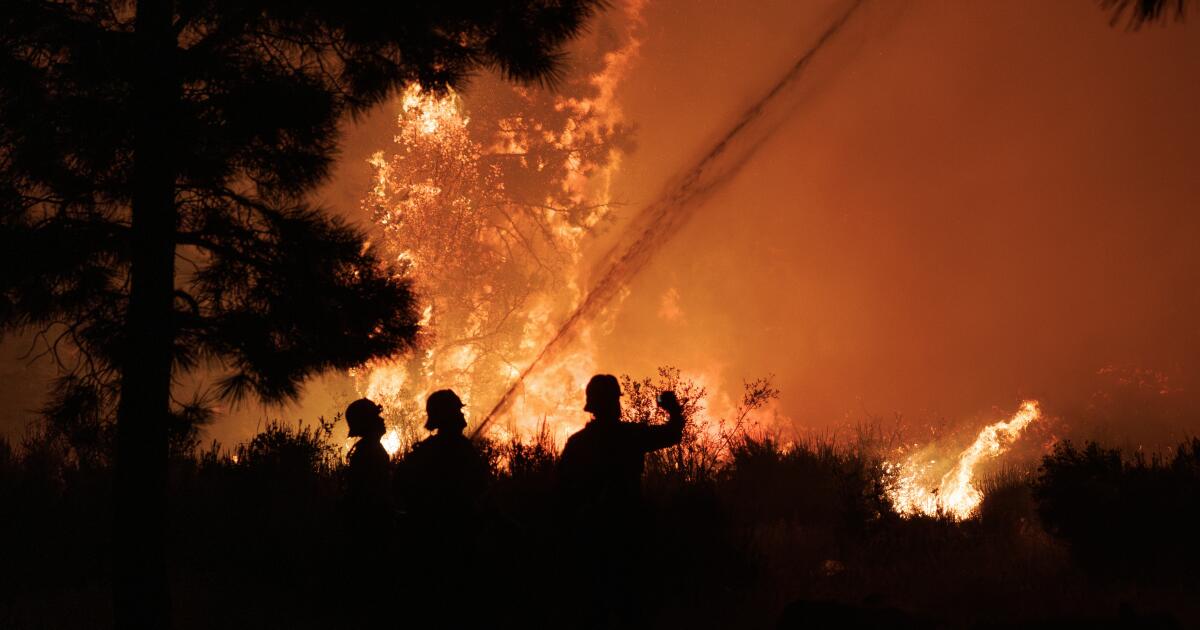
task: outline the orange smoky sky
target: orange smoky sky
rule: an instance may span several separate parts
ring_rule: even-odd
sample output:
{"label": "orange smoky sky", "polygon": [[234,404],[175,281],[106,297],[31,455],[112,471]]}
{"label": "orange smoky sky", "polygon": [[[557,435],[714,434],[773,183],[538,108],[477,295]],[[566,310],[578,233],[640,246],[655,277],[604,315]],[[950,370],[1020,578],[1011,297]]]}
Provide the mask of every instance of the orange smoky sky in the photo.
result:
{"label": "orange smoky sky", "polygon": [[[736,178],[709,199],[630,284],[615,316],[597,339],[601,370],[645,376],[666,363],[703,377],[720,396],[736,399],[742,380],[773,373],[782,395],[775,410],[779,429],[829,430],[873,416],[900,414],[910,422],[994,420],[996,408],[1012,412],[1023,398],[1036,398],[1075,435],[1164,441],[1200,430],[1196,390],[1200,385],[1200,76],[1200,21],[1146,27],[1135,33],[1113,26],[1094,2],[928,2],[867,2],[806,78],[803,94]],[[619,219],[588,244],[591,261],[622,236],[622,225],[726,131],[740,113],[776,81],[846,4],[842,2],[734,2],[648,0],[641,14],[640,50],[615,94],[636,145],[624,155],[613,188]],[[339,168],[321,196],[326,205],[360,222],[359,200],[371,185],[366,157],[391,141],[394,104],[348,127]],[[246,438],[261,417],[306,418],[334,414],[354,394],[347,378],[334,374],[311,385],[303,401],[283,409],[246,408],[221,415],[207,433],[227,443]],[[46,369],[6,363],[4,430],[17,433],[42,393]],[[481,79],[462,93],[467,110],[494,82]],[[621,17],[606,16],[591,34],[598,38]],[[8,359],[25,348],[12,339],[3,346]]]}
{"label": "orange smoky sky", "polygon": [[[1171,379],[1174,397],[1184,399],[1198,369],[1200,190],[1200,24],[1149,28],[1135,34],[1112,28],[1092,3],[923,3],[869,7],[818,72],[819,84],[735,182],[704,208],[632,289],[609,343],[615,356],[628,356],[635,371],[666,360],[691,369],[715,360],[730,387],[741,377],[773,372],[783,393],[780,410],[801,426],[821,426],[871,415],[964,418],[1033,397],[1077,423],[1097,419],[1095,394],[1115,377],[1104,370],[1149,371]],[[808,5],[757,5],[758,15],[721,4],[690,4],[649,9],[650,30],[636,80],[627,85],[626,111],[639,125],[639,150],[626,163],[626,194],[635,199],[790,63],[798,37],[820,13]],[[678,318],[660,317],[667,292]],[[1195,419],[1173,429],[1185,434],[1200,428]]]}

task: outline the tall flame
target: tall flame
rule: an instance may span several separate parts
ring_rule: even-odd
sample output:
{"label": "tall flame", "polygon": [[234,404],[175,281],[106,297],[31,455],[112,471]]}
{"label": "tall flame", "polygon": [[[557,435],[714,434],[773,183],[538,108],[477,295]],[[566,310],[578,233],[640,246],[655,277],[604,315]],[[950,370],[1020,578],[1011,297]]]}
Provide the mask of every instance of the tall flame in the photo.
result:
{"label": "tall flame", "polygon": [[997,457],[1004,452],[1028,425],[1041,417],[1038,401],[1024,401],[1019,410],[1008,419],[986,426],[978,435],[972,444],[958,455],[953,467],[941,477],[935,487],[925,483],[937,460],[924,458],[923,453],[913,454],[902,463],[887,462],[884,468],[894,476],[894,482],[888,493],[896,510],[903,516],[925,515],[932,516],[944,515],[962,521],[975,515],[984,496],[973,482],[976,466],[985,460]]}
{"label": "tall flame", "polygon": [[[374,224],[372,244],[398,272],[412,276],[422,307],[423,349],[418,355],[374,362],[351,371],[359,394],[381,403],[392,426],[383,441],[389,452],[401,451],[421,436],[425,396],[435,389],[453,388],[466,403],[468,420],[488,407],[555,332],[561,319],[578,303],[584,292],[583,245],[591,230],[609,213],[612,178],[619,169],[623,134],[628,131],[614,93],[637,56],[644,0],[626,0],[618,17],[624,27],[618,37],[597,40],[594,51],[556,94],[502,85],[467,118],[467,100],[452,90],[433,93],[414,84],[403,92],[392,149],[371,156],[375,178],[362,206]],[[581,401],[584,384],[597,368],[591,329],[602,330],[605,316],[591,322],[573,348],[526,380],[510,413],[490,427],[492,436],[530,438],[547,431],[559,444],[586,420]]]}

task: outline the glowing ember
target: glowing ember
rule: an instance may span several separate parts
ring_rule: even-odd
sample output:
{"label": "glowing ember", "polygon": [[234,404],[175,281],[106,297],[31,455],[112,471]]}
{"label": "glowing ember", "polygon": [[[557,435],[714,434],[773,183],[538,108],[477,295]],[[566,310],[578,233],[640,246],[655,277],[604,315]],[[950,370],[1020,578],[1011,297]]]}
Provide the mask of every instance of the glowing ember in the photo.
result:
{"label": "glowing ember", "polygon": [[912,455],[902,463],[886,462],[885,469],[896,479],[888,494],[895,508],[901,515],[910,516],[921,514],[930,516],[945,515],[957,520],[968,519],[976,513],[984,495],[973,484],[974,469],[983,460],[997,457],[1006,450],[1026,426],[1042,416],[1037,401],[1025,401],[1011,418],[986,426],[970,446],[959,454],[953,467],[934,485],[928,484],[928,476],[937,463],[936,459],[926,459],[924,452]]}

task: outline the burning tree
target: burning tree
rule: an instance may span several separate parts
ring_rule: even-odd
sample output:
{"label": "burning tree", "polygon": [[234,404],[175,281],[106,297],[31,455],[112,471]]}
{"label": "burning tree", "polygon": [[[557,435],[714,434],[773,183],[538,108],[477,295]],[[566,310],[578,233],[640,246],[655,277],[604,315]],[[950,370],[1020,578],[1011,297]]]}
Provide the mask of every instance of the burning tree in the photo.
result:
{"label": "burning tree", "polygon": [[485,83],[470,106],[454,91],[439,95],[412,84],[401,97],[393,149],[372,156],[376,182],[361,204],[375,229],[374,250],[415,279],[426,329],[425,353],[370,363],[355,372],[363,393],[385,403],[403,435],[395,443],[411,443],[422,423],[424,395],[436,388],[453,386],[476,413],[495,401],[543,340],[545,324],[561,316],[577,297],[581,240],[608,215],[611,202],[608,183],[630,134],[612,103],[612,90],[637,42],[631,38],[598,46],[553,92]]}
{"label": "burning tree", "polygon": [[16,0],[0,6],[0,331],[35,328],[76,379],[66,383],[101,393],[91,398],[115,413],[117,428],[116,618],[120,626],[166,626],[165,524],[167,433],[174,377],[214,358],[229,369],[218,390],[229,398],[253,394],[270,401],[294,397],[307,375],[397,353],[411,344],[418,324],[409,285],[365,250],[362,234],[305,203],[305,195],[326,177],[335,151],[338,121],[373,106],[410,82],[445,91],[480,66],[496,68],[509,79],[546,80],[555,77],[561,44],[574,36],[599,3],[592,0],[362,4],[345,2],[164,0],[64,2]]}

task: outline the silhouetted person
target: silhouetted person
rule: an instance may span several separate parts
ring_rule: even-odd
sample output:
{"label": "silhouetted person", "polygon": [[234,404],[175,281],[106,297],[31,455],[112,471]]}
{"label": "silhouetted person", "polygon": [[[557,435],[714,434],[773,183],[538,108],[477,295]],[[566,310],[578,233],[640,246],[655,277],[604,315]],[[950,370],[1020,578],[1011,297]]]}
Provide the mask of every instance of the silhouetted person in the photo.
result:
{"label": "silhouetted person", "polygon": [[645,453],[679,444],[685,424],[682,409],[673,391],[662,392],[659,405],[668,413],[669,421],[662,425],[621,422],[620,387],[615,376],[604,374],[593,376],[587,385],[585,410],[594,416],[586,426],[568,439],[560,459],[559,474],[561,487],[573,509],[604,520],[624,517],[639,506]]}
{"label": "silhouetted person", "polygon": [[425,426],[433,435],[417,443],[403,461],[397,475],[397,490],[405,508],[414,519],[431,525],[439,521],[442,528],[459,526],[459,520],[470,516],[479,497],[487,486],[488,467],[478,450],[463,433],[467,423],[462,411],[463,403],[452,390],[438,390],[429,396],[426,403],[427,419]]}
{"label": "silhouetted person", "polygon": [[348,459],[345,502],[346,522],[345,541],[349,551],[344,588],[351,607],[348,621],[355,626],[367,626],[380,616],[386,592],[385,571],[387,551],[394,534],[395,514],[390,491],[390,458],[380,441],[386,430],[381,407],[368,399],[364,398],[352,402],[346,409],[345,416],[349,429],[349,437],[359,437],[358,442],[351,448]]}
{"label": "silhouetted person", "polygon": [[447,628],[482,627],[483,620],[476,615],[476,607],[461,601],[461,589],[472,575],[477,574],[478,557],[475,532],[480,525],[477,504],[488,483],[488,464],[463,431],[467,425],[461,399],[452,390],[439,390],[429,396],[426,403],[427,419],[425,426],[433,435],[417,443],[403,460],[397,472],[396,489],[408,517],[409,525],[418,542],[411,557],[415,571],[413,589],[426,604],[416,614],[420,627]]}
{"label": "silhouetted person", "polygon": [[389,456],[380,441],[387,430],[381,414],[382,408],[368,399],[362,398],[351,403],[346,409],[345,416],[349,430],[349,437],[359,437],[358,442],[351,448],[348,458],[347,487],[347,503],[356,518],[384,518],[391,511]]}
{"label": "silhouetted person", "polygon": [[641,480],[646,453],[679,444],[682,438],[685,422],[681,407],[673,391],[662,392],[658,404],[668,413],[669,421],[661,425],[621,422],[620,385],[613,375],[601,374],[593,377],[587,385],[585,410],[593,415],[593,420],[567,440],[559,464],[559,482],[573,537],[569,570],[582,571],[578,578],[588,589],[584,596],[584,625],[592,627],[631,627],[645,621],[637,585],[638,569],[643,543],[638,534],[642,528],[641,509]]}

